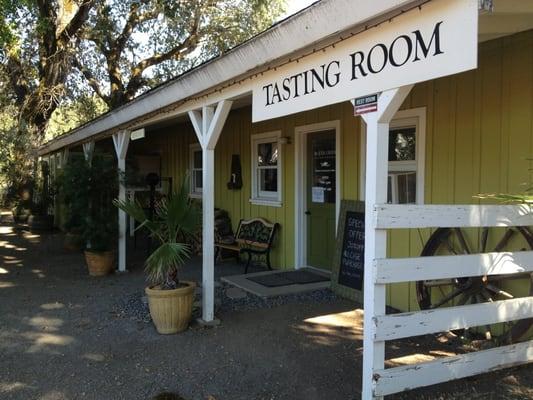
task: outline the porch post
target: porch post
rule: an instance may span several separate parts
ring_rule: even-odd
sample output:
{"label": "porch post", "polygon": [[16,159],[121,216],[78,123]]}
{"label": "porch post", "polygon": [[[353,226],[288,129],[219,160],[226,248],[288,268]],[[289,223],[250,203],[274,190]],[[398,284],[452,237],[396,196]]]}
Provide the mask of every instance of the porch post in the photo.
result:
{"label": "porch post", "polygon": [[[126,201],[126,189],[124,179],[124,175],[126,168],[126,156],[130,138],[130,131],[120,131],[112,135],[118,162],[119,184],[119,192],[118,197],[120,201]],[[118,240],[118,272],[125,272],[126,270],[126,213],[119,209],[118,214],[119,235]]]}
{"label": "porch post", "polygon": [[375,205],[387,203],[388,153],[389,123],[411,89],[411,85],[381,93],[378,102],[378,111],[363,115],[364,120],[367,126],[366,143],[365,226],[364,286],[364,324],[362,394],[362,400],[382,399],[382,397],[374,397],[374,370],[384,369],[385,351],[385,341],[374,341],[375,333],[374,316],[386,314],[386,285],[375,285],[373,279],[373,271],[374,259],[386,258],[387,240],[387,230],[376,230],[373,217]]}
{"label": "porch post", "polygon": [[69,149],[70,148],[66,147],[63,150],[62,154],[61,152],[61,159],[59,167],[61,169],[65,168],[66,164],[67,165],[69,157]]}
{"label": "porch post", "polygon": [[219,137],[232,105],[232,101],[224,100],[217,104],[216,109],[211,106],[204,106],[201,111],[192,111],[188,113],[202,149],[202,170],[203,178],[202,201],[202,317],[202,322],[207,323],[211,323],[215,320],[214,315],[214,211],[215,204],[214,177],[214,150]]}
{"label": "porch post", "polygon": [[94,150],[95,143],[94,141],[90,141],[90,142],[83,143],[83,151],[86,162],[87,160],[90,164],[91,163]]}

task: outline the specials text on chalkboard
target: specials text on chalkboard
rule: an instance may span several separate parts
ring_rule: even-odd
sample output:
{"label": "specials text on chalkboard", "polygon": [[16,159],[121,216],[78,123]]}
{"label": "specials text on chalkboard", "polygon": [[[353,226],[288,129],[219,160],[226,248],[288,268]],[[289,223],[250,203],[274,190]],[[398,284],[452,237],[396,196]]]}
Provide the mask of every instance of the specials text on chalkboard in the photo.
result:
{"label": "specials text on chalkboard", "polygon": [[332,286],[335,291],[341,295],[357,300],[362,300],[360,294],[363,288],[364,268],[364,252],[365,222],[364,203],[359,201],[342,201],[340,213],[337,237],[337,244],[334,262],[332,282]]}

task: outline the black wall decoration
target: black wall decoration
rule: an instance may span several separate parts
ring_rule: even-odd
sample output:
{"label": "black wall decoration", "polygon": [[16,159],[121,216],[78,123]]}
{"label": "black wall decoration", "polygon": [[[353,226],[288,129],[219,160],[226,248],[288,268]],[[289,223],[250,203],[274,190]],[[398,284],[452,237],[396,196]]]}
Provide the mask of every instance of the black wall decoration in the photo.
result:
{"label": "black wall decoration", "polygon": [[243,184],[242,177],[242,172],[240,159],[240,155],[236,154],[232,155],[231,169],[231,173],[229,182],[227,184],[227,188],[231,190],[237,190],[241,189]]}

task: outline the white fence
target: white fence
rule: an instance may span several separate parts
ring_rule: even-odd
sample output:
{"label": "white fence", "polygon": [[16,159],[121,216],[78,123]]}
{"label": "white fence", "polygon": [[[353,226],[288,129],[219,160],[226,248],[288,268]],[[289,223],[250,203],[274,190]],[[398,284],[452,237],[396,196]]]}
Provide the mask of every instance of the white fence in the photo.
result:
{"label": "white fence", "polygon": [[[451,357],[441,358],[433,361],[385,369],[377,366],[384,366],[384,360],[376,359],[374,350],[372,374],[362,379],[372,379],[373,399],[391,394],[531,362],[533,358],[533,340],[525,342]],[[491,253],[394,259],[375,259],[372,268],[372,282],[365,282],[365,288],[384,298],[386,284],[413,281],[533,272],[533,251]],[[383,348],[386,341],[433,333],[529,318],[533,318],[533,296],[499,301],[388,315],[372,315],[371,335],[373,340],[373,349]],[[533,226],[533,214],[528,206],[520,205],[465,205],[450,206],[436,205],[379,205],[374,207],[374,214],[366,219],[378,235],[389,229],[404,228]],[[386,301],[380,298],[379,303]]]}

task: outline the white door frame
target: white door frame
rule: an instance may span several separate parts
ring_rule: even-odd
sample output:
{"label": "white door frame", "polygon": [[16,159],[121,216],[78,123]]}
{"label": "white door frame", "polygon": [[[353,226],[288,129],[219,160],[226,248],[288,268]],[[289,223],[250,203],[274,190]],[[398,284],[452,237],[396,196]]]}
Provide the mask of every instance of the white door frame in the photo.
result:
{"label": "white door frame", "polygon": [[342,180],[341,171],[341,151],[340,140],[341,142],[340,120],[323,122],[295,127],[295,269],[307,267],[307,219],[304,213],[307,207],[307,134],[317,132],[329,130],[335,130],[336,164],[336,194],[335,217],[335,227],[337,228],[340,209],[341,185]]}

